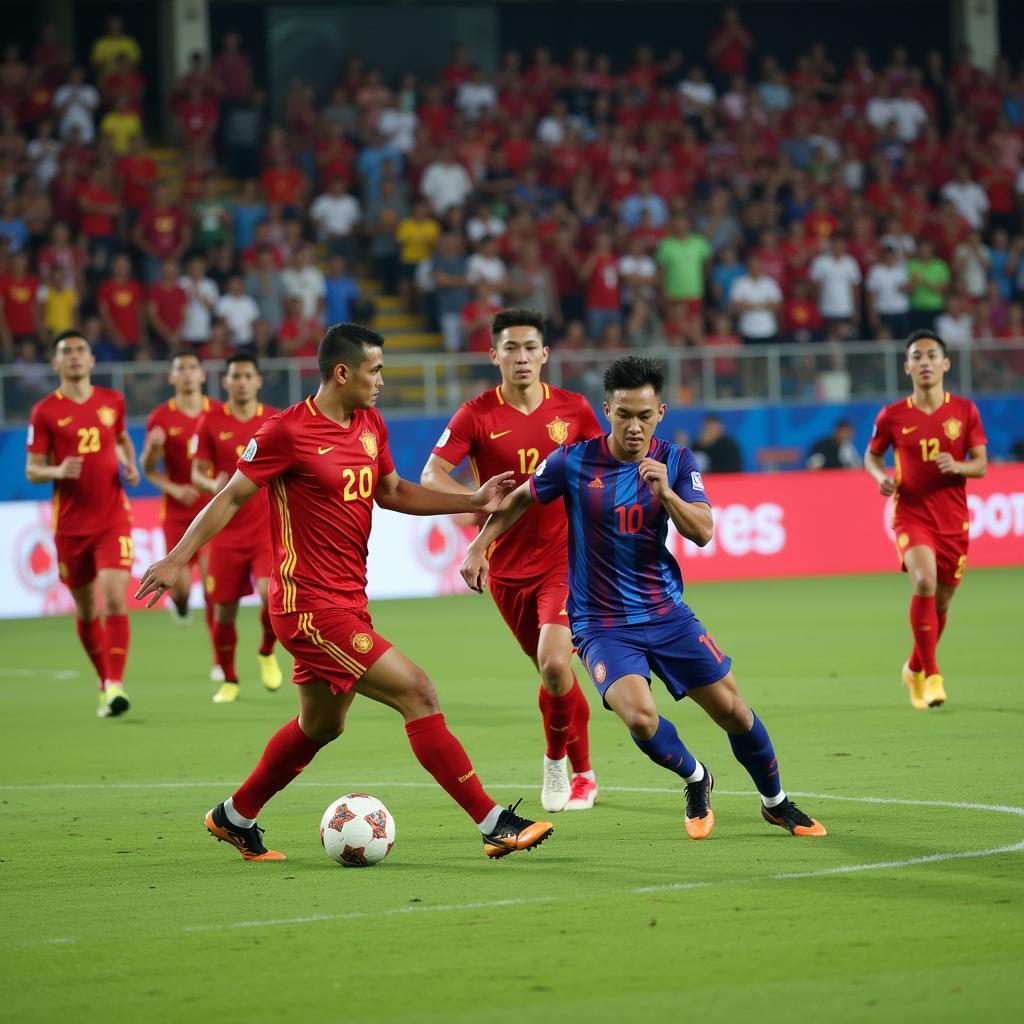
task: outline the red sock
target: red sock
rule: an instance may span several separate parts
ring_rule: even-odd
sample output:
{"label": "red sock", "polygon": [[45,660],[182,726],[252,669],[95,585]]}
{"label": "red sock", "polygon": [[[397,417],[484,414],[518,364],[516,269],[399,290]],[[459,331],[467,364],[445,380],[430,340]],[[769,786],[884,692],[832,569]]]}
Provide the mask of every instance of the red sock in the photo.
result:
{"label": "red sock", "polygon": [[939,670],[936,661],[936,647],[938,639],[938,618],[936,612],[936,601],[934,596],[913,595],[910,606],[910,619],[916,650],[920,658],[921,668],[927,676],[938,674]]}
{"label": "red sock", "polygon": [[322,745],[308,738],[302,731],[297,718],[284,725],[270,738],[260,759],[253,771],[232,796],[233,806],[241,816],[255,819],[265,804],[271,797],[291,783],[311,761]]}
{"label": "red sock", "polygon": [[214,622],[212,632],[214,650],[216,661],[222,670],[226,681],[237,682],[237,675],[235,665],[235,654],[237,643],[237,631],[234,623],[224,623]]}
{"label": "red sock", "polygon": [[276,636],[272,625],[269,611],[267,607],[261,607],[261,614],[262,637],[259,649],[260,656],[265,656],[270,655],[273,651],[276,640]]}
{"label": "red sock", "polygon": [[542,686],[539,688],[538,703],[541,712],[546,743],[546,756],[551,759],[558,760],[565,758],[570,729],[575,713],[575,696],[571,690],[563,695],[555,696]]}
{"label": "red sock", "polygon": [[910,656],[908,660],[908,667],[911,672],[918,672],[922,671],[922,662],[921,657],[915,642]]}
{"label": "red sock", "polygon": [[119,683],[123,682],[125,666],[130,642],[130,628],[128,615],[113,615],[107,614],[105,620],[105,628],[107,644],[106,656],[107,678],[111,681]]}
{"label": "red sock", "polygon": [[78,636],[83,647],[94,667],[101,690],[107,677],[105,646],[105,635],[102,623],[99,618],[93,619],[88,621],[78,618],[76,622]]}
{"label": "red sock", "polygon": [[478,824],[490,813],[496,803],[484,790],[463,747],[447,728],[443,714],[437,713],[406,723],[406,731],[414,754],[420,763],[438,783]]}
{"label": "red sock", "polygon": [[204,607],[205,613],[205,619],[208,631],[211,641],[211,646],[215,649],[213,638],[215,622],[214,619],[214,609],[213,602],[207,599]]}
{"label": "red sock", "polygon": [[567,746],[567,751],[574,774],[591,771],[589,752],[589,729],[590,711],[589,704],[574,675],[573,688],[571,692],[575,698],[574,713]]}

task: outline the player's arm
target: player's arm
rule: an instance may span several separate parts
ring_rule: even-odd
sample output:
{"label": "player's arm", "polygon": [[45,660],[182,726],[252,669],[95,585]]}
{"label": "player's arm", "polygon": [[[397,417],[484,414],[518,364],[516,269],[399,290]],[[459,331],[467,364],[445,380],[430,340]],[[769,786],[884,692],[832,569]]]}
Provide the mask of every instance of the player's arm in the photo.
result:
{"label": "player's arm", "polygon": [[118,458],[123,468],[125,482],[130,486],[137,486],[141,479],[136,457],[134,444],[127,430],[121,429],[116,437],[115,444]]}
{"label": "player's arm", "polygon": [[152,607],[175,582],[183,569],[187,567],[197,552],[225,528],[240,508],[258,491],[259,487],[240,471],[236,471],[228,483],[194,519],[177,545],[162,559],[149,566],[143,575],[136,596],[137,601],[153,594],[146,607]]}
{"label": "player's arm", "polygon": [[432,453],[429,457],[422,471],[420,481],[421,485],[432,490],[458,494],[473,494],[472,489],[450,476],[457,467],[440,456]]}
{"label": "player's arm", "polygon": [[896,482],[885,467],[883,454],[877,454],[869,447],[865,453],[864,464],[866,470],[878,484],[880,493],[884,496],[889,496],[895,493],[897,489]]}
{"label": "player's arm", "polygon": [[639,476],[645,481],[664,507],[677,531],[684,537],[700,547],[706,546],[712,538],[714,527],[711,505],[704,501],[691,502],[678,495],[668,482],[668,468],[666,464],[655,459],[645,458],[639,466]]}
{"label": "player's arm", "polygon": [[988,462],[986,445],[979,445],[969,449],[968,453],[969,457],[966,461],[958,461],[953,459],[952,455],[946,452],[939,452],[935,460],[937,468],[944,474],[958,475],[967,478],[980,479],[986,474]]}
{"label": "player's arm", "polygon": [[55,465],[49,464],[47,455],[31,452],[27,454],[26,467],[26,480],[33,484],[42,484],[65,479],[75,480],[80,477],[83,461],[83,456],[68,456],[60,463]]}
{"label": "player's arm", "polygon": [[215,495],[222,491],[228,482],[228,475],[225,471],[215,475],[213,462],[196,456],[193,460],[191,466],[191,478],[193,486],[201,492]]}
{"label": "player's arm", "polygon": [[156,426],[147,433],[142,453],[140,457],[140,468],[146,479],[161,491],[186,506],[191,506],[199,497],[199,491],[190,484],[179,484],[172,481],[159,467],[164,459],[166,436],[163,428]]}
{"label": "player's arm", "polygon": [[482,594],[487,579],[488,569],[487,552],[493,543],[512,527],[535,500],[528,480],[515,489],[489,518],[481,531],[468,547],[466,556],[460,568],[460,572],[470,589]]}
{"label": "player's arm", "polygon": [[475,492],[456,492],[430,489],[401,479],[396,471],[379,477],[375,495],[376,503],[382,508],[410,515],[432,515],[495,511],[514,486],[514,471],[507,471],[488,480]]}

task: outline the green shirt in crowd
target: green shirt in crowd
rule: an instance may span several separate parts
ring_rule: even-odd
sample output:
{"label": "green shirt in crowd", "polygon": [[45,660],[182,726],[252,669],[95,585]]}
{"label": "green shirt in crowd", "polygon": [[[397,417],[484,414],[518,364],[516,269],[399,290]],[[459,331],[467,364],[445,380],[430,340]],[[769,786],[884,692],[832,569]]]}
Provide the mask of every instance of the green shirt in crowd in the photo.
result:
{"label": "green shirt in crowd", "polygon": [[941,311],[945,304],[945,298],[941,286],[948,284],[951,276],[948,266],[942,259],[935,257],[927,261],[915,258],[908,260],[906,267],[909,281],[913,282],[916,274],[919,279],[909,292],[909,302],[912,310],[927,311]]}
{"label": "green shirt in crowd", "polygon": [[669,237],[662,240],[656,249],[656,261],[665,271],[665,291],[668,298],[675,300],[689,300],[702,299],[705,292],[705,263],[713,256],[713,249],[709,241],[699,234],[692,233],[685,238]]}

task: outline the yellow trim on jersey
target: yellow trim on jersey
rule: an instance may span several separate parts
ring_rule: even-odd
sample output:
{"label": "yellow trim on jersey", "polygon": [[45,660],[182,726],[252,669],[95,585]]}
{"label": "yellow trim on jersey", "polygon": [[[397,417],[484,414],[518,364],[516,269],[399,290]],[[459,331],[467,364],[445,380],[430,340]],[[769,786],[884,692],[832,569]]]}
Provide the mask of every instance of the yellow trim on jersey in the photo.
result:
{"label": "yellow trim on jersey", "polygon": [[286,491],[283,481],[279,477],[272,482],[273,491],[278,504],[281,526],[281,540],[286,554],[280,565],[282,592],[282,612],[293,613],[296,609],[296,587],[293,574],[297,559],[294,544]]}
{"label": "yellow trim on jersey", "polygon": [[257,406],[256,415],[262,415],[263,413],[264,407],[262,403],[258,403]]}
{"label": "yellow trim on jersey", "polygon": [[907,406],[911,409],[915,408],[912,396],[908,396],[907,400]]}
{"label": "yellow trim on jersey", "polygon": [[478,467],[475,458],[471,455],[469,459],[470,466],[478,489],[480,485],[480,476]]}
{"label": "yellow trim on jersey", "polygon": [[208,412],[210,408],[210,400],[208,396],[203,396],[202,405],[202,409],[204,412]]}
{"label": "yellow trim on jersey", "polygon": [[951,400],[952,396],[950,393],[945,393],[944,405],[945,404],[949,404]]}
{"label": "yellow trim on jersey", "polygon": [[506,404],[501,392],[501,385],[495,388],[495,392],[497,399],[498,403],[503,406]]}
{"label": "yellow trim on jersey", "polygon": [[358,680],[366,672],[366,667],[344,652],[334,643],[326,640],[312,622],[312,613],[299,613],[298,624],[299,628],[308,639],[344,668]]}
{"label": "yellow trim on jersey", "polygon": [[59,518],[60,497],[55,487],[52,497],[52,528],[54,532],[56,532]]}
{"label": "yellow trim on jersey", "polygon": [[59,388],[54,391],[55,397],[59,400],[64,400],[65,396],[64,396]]}
{"label": "yellow trim on jersey", "polygon": [[550,399],[550,390],[549,386],[545,383],[543,383],[544,396],[545,400]]}
{"label": "yellow trim on jersey", "polygon": [[168,410],[172,412],[176,411],[176,403],[174,399],[170,399],[167,403]]}
{"label": "yellow trim on jersey", "polygon": [[318,414],[314,404],[310,395],[305,398],[305,403],[309,409],[312,415],[317,416]]}

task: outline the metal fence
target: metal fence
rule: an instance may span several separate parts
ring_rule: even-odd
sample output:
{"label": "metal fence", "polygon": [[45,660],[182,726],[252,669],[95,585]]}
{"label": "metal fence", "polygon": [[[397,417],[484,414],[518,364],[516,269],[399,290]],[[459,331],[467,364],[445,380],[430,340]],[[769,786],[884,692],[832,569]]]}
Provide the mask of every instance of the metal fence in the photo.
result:
{"label": "metal fence", "polygon": [[[629,350],[664,361],[668,372],[667,402],[727,408],[769,404],[807,404],[865,399],[888,400],[908,387],[903,371],[904,345],[890,342],[847,342],[747,347],[659,347]],[[487,355],[433,353],[389,355],[385,349],[384,388],[380,405],[385,414],[414,415],[445,414],[496,381],[497,373]],[[963,394],[986,395],[1024,391],[1024,338],[974,341],[969,348],[952,349],[947,388]],[[126,395],[129,419],[137,421],[170,395],[166,362],[99,363],[93,374],[94,383],[115,388]],[[545,376],[551,384],[582,392],[595,402],[601,399],[603,369],[627,350],[555,348],[551,353]],[[0,424],[23,424],[33,403],[57,386],[56,378],[47,364],[0,365]],[[261,366],[264,382],[260,398],[277,408],[295,404],[317,389],[319,376],[314,359],[265,359]],[[222,395],[219,363],[208,363],[208,392],[216,398]]]}

